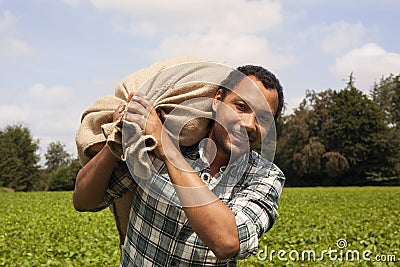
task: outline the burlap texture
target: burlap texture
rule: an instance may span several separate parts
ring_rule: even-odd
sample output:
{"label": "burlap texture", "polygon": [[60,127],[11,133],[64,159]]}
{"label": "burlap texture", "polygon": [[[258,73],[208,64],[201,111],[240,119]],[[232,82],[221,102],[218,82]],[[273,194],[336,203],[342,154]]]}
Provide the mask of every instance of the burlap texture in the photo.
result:
{"label": "burlap texture", "polygon": [[[220,68],[211,61],[192,56],[185,56],[155,63],[149,67],[132,73],[116,86],[114,95],[103,96],[82,113],[81,123],[76,136],[77,151],[81,164],[84,165],[107,143],[114,155],[122,160],[128,155],[138,158],[132,162],[136,169],[144,171],[144,175],[150,175],[149,168],[149,163],[140,159],[139,155],[143,155],[143,147],[136,145],[147,138],[155,139],[151,136],[144,136],[138,127],[128,122],[118,121],[113,123],[113,114],[118,105],[127,105],[127,99],[130,93],[139,90],[151,98],[155,107],[160,114],[163,121],[167,119],[169,113],[186,100],[204,97],[211,100],[215,93],[218,83],[228,75],[228,68]],[[175,113],[167,120],[179,126],[185,123],[179,137],[179,144],[184,145],[191,145],[202,139],[208,130],[209,119],[203,119],[211,116],[211,101],[200,101],[190,106],[180,107],[180,111]],[[110,207],[114,215],[121,243],[125,235],[129,216],[129,212],[135,192],[123,196]],[[131,128],[128,137],[122,140],[122,126]],[[125,145],[125,152],[122,148],[123,141]]]}

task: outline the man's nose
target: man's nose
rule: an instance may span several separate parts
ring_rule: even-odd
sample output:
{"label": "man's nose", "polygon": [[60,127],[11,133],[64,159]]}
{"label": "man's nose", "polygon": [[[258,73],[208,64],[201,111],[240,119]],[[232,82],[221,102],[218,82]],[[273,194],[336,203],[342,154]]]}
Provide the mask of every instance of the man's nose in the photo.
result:
{"label": "man's nose", "polygon": [[257,121],[255,115],[256,114],[250,113],[246,113],[248,114],[243,114],[242,117],[241,121],[243,126],[244,126],[247,132],[253,132],[257,130],[257,126],[256,125]]}

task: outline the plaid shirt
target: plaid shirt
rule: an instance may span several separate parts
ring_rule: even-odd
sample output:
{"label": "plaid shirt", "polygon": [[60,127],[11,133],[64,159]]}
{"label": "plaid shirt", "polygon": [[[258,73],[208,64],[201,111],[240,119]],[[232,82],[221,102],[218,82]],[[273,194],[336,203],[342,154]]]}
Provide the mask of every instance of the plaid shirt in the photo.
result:
{"label": "plaid shirt", "polygon": [[[256,254],[258,247],[258,239],[271,228],[278,216],[277,212],[279,199],[285,180],[283,173],[272,163],[266,160],[254,151],[250,152],[242,156],[206,183],[209,189],[225,204],[232,210],[235,215],[240,245],[239,251],[235,257],[229,260],[221,260],[215,257],[214,253],[202,242],[192,228],[184,212],[179,204],[179,200],[172,185],[169,181],[168,173],[164,163],[156,158],[153,163],[156,170],[151,181],[147,183],[148,187],[144,186],[138,186],[133,202],[120,266],[236,266],[236,260]],[[114,171],[103,203],[97,210],[107,207],[114,199],[119,197],[129,190],[137,187],[125,162],[119,162]],[[185,150],[183,154],[188,162],[201,178],[208,176],[210,170],[205,162],[201,159],[196,145]],[[161,193],[164,197],[158,197]]]}

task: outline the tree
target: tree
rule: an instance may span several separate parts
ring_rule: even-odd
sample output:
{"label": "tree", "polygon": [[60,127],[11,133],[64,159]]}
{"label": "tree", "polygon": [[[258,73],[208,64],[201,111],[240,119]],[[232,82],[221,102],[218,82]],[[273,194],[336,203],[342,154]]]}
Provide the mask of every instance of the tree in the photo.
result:
{"label": "tree", "polygon": [[59,141],[54,141],[49,144],[46,152],[45,155],[47,170],[50,172],[55,170],[62,166],[66,166],[70,163],[71,159],[71,155],[65,150],[65,145],[63,144]]}
{"label": "tree", "polygon": [[400,108],[400,75],[395,76],[392,74],[385,78],[381,79],[380,83],[375,84],[371,92],[371,96],[373,100],[379,107],[379,108],[384,115],[384,121],[389,129],[384,138],[381,140],[383,153],[387,155],[387,164],[381,167],[379,172],[371,171],[368,173],[371,180],[380,181],[384,181],[397,180],[400,184]]}
{"label": "tree", "polygon": [[8,126],[4,129],[0,131],[0,159],[1,157],[0,167],[1,171],[0,176],[0,182],[2,186],[10,187],[18,191],[30,191],[34,189],[34,185],[38,178],[39,170],[39,161],[40,157],[37,153],[39,141],[38,140],[34,140],[29,129],[20,124],[18,125]]}
{"label": "tree", "polygon": [[[370,98],[354,86],[354,76],[350,75],[349,81],[344,89],[339,91],[327,90],[317,93],[313,91],[307,91],[305,99],[292,115],[282,117],[283,123],[277,146],[276,161],[286,174],[289,185],[355,185],[366,184],[373,180],[378,181],[400,180],[400,134],[398,124],[397,115],[393,116],[399,109],[393,107],[391,102],[380,103],[379,101],[386,101],[382,94],[387,94],[391,90],[397,92],[400,84],[397,76],[391,78],[390,82],[384,79],[384,85],[376,85],[376,89],[374,94],[375,100]],[[392,93],[392,99],[396,99],[397,93]],[[396,102],[396,107],[400,105]]]}
{"label": "tree", "polygon": [[1,157],[0,166],[1,171],[0,176],[0,185],[6,187],[10,187],[16,177],[24,177],[24,165],[22,159],[18,158],[18,154],[17,149],[14,143],[9,142],[5,135],[0,131],[0,159]]}
{"label": "tree", "polygon": [[400,128],[400,75],[395,76],[392,74],[386,78],[382,78],[379,84],[375,83],[373,88],[371,92],[372,99],[377,103],[380,109],[383,113],[385,117],[385,122],[389,127]]}
{"label": "tree", "polygon": [[326,176],[326,167],[322,162],[323,156],[327,151],[319,135],[329,117],[329,108],[332,103],[332,97],[333,92],[331,89],[318,93],[311,91],[306,91],[306,97],[292,115],[284,117],[281,133],[278,138],[276,161],[283,170],[287,177],[288,185],[316,185],[329,184],[329,181],[324,181],[334,176]]}
{"label": "tree", "polygon": [[279,129],[276,150],[275,161],[284,172],[287,178],[286,185],[293,186],[299,185],[299,179],[301,175],[293,165],[298,163],[298,159],[293,157],[295,154],[300,152],[303,147],[307,144],[309,137],[309,125],[307,121],[310,111],[306,107],[304,100],[300,107],[293,112],[295,113],[288,116],[283,116],[278,129]]}
{"label": "tree", "polygon": [[332,104],[330,108],[329,117],[325,125],[320,134],[324,144],[328,151],[334,151],[338,152],[346,158],[350,166],[349,172],[346,174],[354,179],[358,179],[358,183],[363,183],[368,176],[367,173],[373,171],[381,171],[383,166],[388,164],[388,152],[393,151],[394,147],[390,147],[386,141],[388,137],[388,128],[384,122],[384,116],[377,104],[360,91],[353,86],[349,85],[346,89],[332,93]]}
{"label": "tree", "polygon": [[325,148],[316,138],[311,138],[306,146],[302,149],[300,153],[296,153],[293,157],[294,157],[294,164],[293,168],[302,176],[304,175],[319,176],[322,168],[321,163],[322,156],[326,153]]}
{"label": "tree", "polygon": [[75,179],[77,174],[81,167],[81,166],[78,159],[72,159],[68,165],[63,165],[58,168],[51,173],[50,172],[49,181],[49,185],[48,190],[51,191],[63,191],[72,190],[74,189]]}
{"label": "tree", "polygon": [[335,178],[340,177],[344,174],[343,173],[349,169],[349,164],[347,160],[344,156],[337,152],[326,152],[322,157],[322,159],[326,175],[331,178]]}
{"label": "tree", "polygon": [[72,159],[71,155],[65,149],[65,145],[59,141],[55,141],[50,143],[48,147],[45,156],[47,169],[46,167],[47,184],[48,184],[47,190],[54,191],[58,191],[73,190],[75,178],[77,173],[81,167],[78,159]]}

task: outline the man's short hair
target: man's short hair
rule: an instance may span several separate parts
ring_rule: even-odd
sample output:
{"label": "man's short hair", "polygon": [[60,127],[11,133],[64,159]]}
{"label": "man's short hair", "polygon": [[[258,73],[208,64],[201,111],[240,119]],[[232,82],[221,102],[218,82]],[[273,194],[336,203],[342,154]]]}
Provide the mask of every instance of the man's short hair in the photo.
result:
{"label": "man's short hair", "polygon": [[250,65],[245,65],[237,68],[237,70],[232,71],[225,80],[221,82],[221,84],[218,89],[222,90],[221,99],[222,101],[230,90],[234,88],[245,76],[254,76],[260,81],[261,81],[265,88],[269,90],[276,90],[278,95],[278,107],[275,114],[274,119],[276,120],[280,114],[282,110],[284,103],[283,89],[279,81],[273,73],[264,68],[260,66]]}

